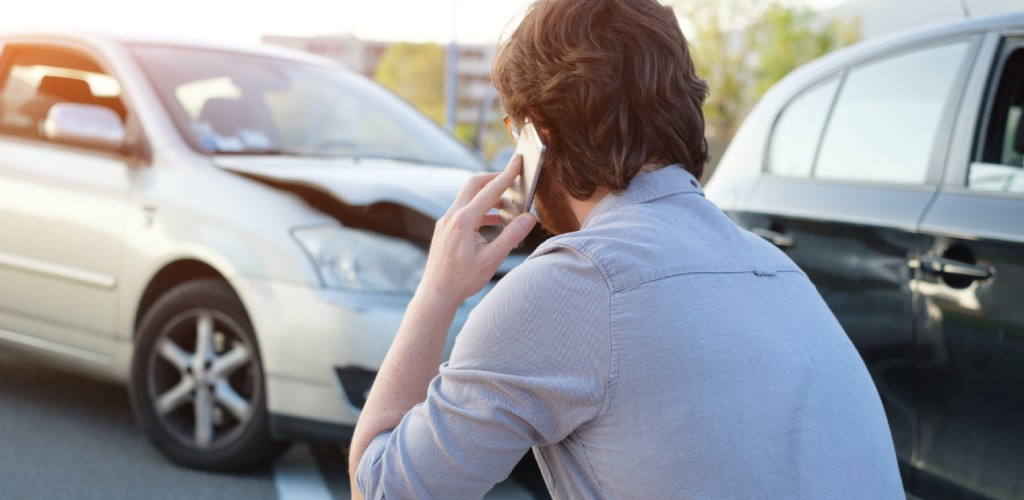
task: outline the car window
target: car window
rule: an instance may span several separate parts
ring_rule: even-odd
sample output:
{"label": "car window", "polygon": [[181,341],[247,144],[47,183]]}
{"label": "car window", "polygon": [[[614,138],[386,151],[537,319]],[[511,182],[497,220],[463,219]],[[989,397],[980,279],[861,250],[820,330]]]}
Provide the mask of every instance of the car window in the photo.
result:
{"label": "car window", "polygon": [[481,170],[484,165],[481,158],[408,104],[367,78],[345,70],[270,56],[174,46],[132,45],[131,49],[186,141],[199,152],[218,154],[279,154],[303,156],[389,159],[413,163]]}
{"label": "car window", "polygon": [[774,128],[769,149],[769,172],[779,175],[807,177],[811,175],[813,163],[823,128],[838,87],[839,80],[838,76],[816,85],[800,94],[786,106]]}
{"label": "car window", "polygon": [[999,78],[999,85],[994,98],[985,136],[985,144],[982,154],[981,162],[971,164],[968,179],[968,187],[976,190],[1024,193],[1024,49],[1016,49],[1008,57]]}
{"label": "car window", "polygon": [[918,49],[850,68],[842,85],[823,138],[820,152],[814,170],[814,176],[821,178],[905,184],[922,184],[925,180],[940,122],[947,105],[952,102],[951,93],[968,46],[967,41]]}
{"label": "car window", "polygon": [[43,125],[51,108],[56,104],[64,102],[105,106],[114,111],[124,122],[126,111],[121,99],[121,88],[117,80],[105,72],[94,62],[84,55],[65,50],[41,48],[22,48],[15,49],[0,78],[3,86],[0,90],[0,132],[44,140]]}

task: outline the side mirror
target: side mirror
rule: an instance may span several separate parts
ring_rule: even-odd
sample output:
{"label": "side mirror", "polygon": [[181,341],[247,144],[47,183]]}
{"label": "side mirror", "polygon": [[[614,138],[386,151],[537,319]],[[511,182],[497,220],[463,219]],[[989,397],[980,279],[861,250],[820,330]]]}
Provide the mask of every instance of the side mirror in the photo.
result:
{"label": "side mirror", "polygon": [[56,103],[51,107],[43,126],[44,137],[55,142],[69,143],[112,151],[119,151],[124,148],[126,141],[126,134],[124,126],[119,116],[112,110],[103,106],[88,104],[68,103]]}

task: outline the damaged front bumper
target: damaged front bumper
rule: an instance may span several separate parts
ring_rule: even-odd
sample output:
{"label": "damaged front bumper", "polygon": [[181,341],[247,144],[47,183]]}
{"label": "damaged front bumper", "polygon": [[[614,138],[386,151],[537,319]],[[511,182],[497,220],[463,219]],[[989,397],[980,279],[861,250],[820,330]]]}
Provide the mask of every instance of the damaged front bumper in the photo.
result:
{"label": "damaged front bumper", "polygon": [[[400,325],[412,295],[367,294],[311,287],[303,284],[242,276],[234,289],[245,291],[244,301],[258,339],[266,382],[266,401],[275,438],[344,443],[349,439],[373,377],[380,366]],[[471,311],[493,286],[493,282],[460,306],[445,343],[445,360],[450,355],[456,337]],[[499,276],[523,259],[512,257],[499,272]]]}

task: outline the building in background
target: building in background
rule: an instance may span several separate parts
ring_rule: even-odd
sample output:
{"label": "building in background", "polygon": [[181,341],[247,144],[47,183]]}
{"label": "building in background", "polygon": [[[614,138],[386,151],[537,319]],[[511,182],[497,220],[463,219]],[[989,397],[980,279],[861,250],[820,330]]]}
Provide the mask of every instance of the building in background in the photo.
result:
{"label": "building in background", "polygon": [[[313,53],[336,60],[348,68],[374,78],[381,58],[387,50],[399,42],[390,42],[363,40],[347,34],[306,37],[267,35],[262,36],[263,42]],[[458,45],[458,61],[456,69],[458,102],[455,121],[459,125],[475,125],[479,116],[481,105],[494,92],[490,79],[491,65],[496,52],[496,45]]]}

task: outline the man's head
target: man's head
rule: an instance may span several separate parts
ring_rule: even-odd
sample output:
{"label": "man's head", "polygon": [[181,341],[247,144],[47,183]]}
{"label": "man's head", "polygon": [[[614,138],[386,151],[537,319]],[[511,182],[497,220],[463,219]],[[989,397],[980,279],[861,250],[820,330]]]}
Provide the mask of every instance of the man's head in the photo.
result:
{"label": "man's head", "polygon": [[555,192],[563,192],[578,200],[586,200],[602,189],[617,193],[623,190],[644,165],[680,163],[699,179],[707,159],[702,104],[707,94],[707,84],[696,76],[685,38],[671,9],[653,0],[536,0],[514,32],[504,42],[496,59],[492,77],[508,116],[520,126],[527,118],[535,123],[547,145],[538,193],[538,212],[547,227],[552,224],[542,211],[555,212]]}

